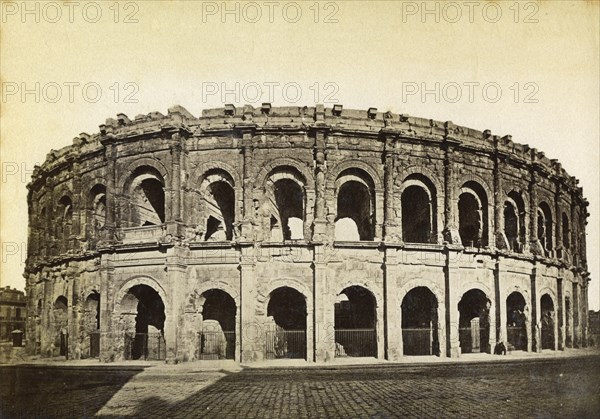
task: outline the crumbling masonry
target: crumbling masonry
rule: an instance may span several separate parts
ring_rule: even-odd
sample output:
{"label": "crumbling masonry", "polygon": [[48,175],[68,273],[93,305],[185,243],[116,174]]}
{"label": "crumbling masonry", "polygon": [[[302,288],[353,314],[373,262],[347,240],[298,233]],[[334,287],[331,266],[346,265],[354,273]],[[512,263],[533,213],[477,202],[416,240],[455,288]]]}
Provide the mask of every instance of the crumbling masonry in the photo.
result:
{"label": "crumbling masonry", "polygon": [[125,359],[165,359],[172,362],[199,359],[233,359],[244,362],[284,358],[327,361],[337,357],[366,356],[392,360],[408,355],[458,356],[470,352],[491,352],[500,341],[511,350],[540,351],[586,346],[588,280],[585,244],[586,202],[576,180],[538,150],[502,137],[442,122],[385,112],[323,107],[263,107],[206,109],[198,119],[177,105],[166,116],[156,112],[130,119],[123,113],[101,125],[98,135],[79,134],[70,146],[49,153],[46,162],[35,170],[29,188],[29,253],[26,266],[28,305],[28,349],[43,356],[96,357],[106,361]]}

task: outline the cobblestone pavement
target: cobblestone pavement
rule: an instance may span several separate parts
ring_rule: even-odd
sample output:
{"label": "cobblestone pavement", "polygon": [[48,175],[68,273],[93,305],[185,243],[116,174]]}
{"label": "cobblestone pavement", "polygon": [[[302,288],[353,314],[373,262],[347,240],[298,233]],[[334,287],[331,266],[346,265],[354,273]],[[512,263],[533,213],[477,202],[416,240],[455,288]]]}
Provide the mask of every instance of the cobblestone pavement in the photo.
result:
{"label": "cobblestone pavement", "polygon": [[123,366],[73,367],[24,366],[0,367],[0,417],[86,417],[96,415],[110,417],[242,417],[250,418],[294,417],[477,417],[564,417],[593,418],[600,417],[600,356],[577,358],[545,359],[527,361],[450,364],[345,366],[298,368],[279,368],[207,370],[201,364],[159,365],[148,367]]}

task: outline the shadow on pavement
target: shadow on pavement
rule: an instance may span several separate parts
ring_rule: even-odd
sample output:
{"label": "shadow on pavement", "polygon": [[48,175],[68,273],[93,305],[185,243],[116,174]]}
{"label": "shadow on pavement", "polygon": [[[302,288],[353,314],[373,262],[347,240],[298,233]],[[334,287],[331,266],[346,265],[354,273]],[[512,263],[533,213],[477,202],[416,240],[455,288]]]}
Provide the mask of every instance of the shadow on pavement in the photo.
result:
{"label": "shadow on pavement", "polygon": [[229,374],[183,399],[169,401],[161,394],[139,398],[127,417],[287,417],[469,417],[594,417],[600,408],[600,357],[590,357],[583,359],[565,359],[535,363],[525,362],[506,364],[395,366],[342,367],[332,370],[311,368],[301,369],[246,369],[234,374]]}
{"label": "shadow on pavement", "polygon": [[14,366],[0,366],[0,417],[4,418],[23,417],[63,418],[67,417],[78,418],[93,416],[125,384],[137,374],[144,370],[144,367],[108,368],[104,366],[93,367],[89,366],[82,367],[68,366],[12,365]]}

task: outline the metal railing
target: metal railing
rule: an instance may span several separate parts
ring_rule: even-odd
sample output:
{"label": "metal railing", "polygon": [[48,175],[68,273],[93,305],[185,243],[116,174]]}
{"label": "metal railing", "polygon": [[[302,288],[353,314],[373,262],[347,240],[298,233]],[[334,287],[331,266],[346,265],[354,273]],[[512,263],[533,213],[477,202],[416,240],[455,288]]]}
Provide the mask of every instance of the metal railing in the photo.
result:
{"label": "metal railing", "polygon": [[305,330],[270,330],[266,332],[266,342],[265,355],[266,359],[281,359],[285,358],[292,359],[306,359],[306,347],[307,343]]}
{"label": "metal railing", "polygon": [[527,350],[527,335],[525,325],[521,326],[507,326],[507,342],[516,350]]}
{"label": "metal railing", "polygon": [[221,332],[217,331],[198,332],[199,347],[198,359],[207,360],[235,359],[235,348],[236,340],[235,331],[225,331]]}
{"label": "metal railing", "polygon": [[541,349],[555,349],[555,345],[554,326],[553,324],[545,325],[547,324],[542,323],[541,334]]}
{"label": "metal railing", "polygon": [[403,350],[404,355],[433,355],[433,329],[429,327],[427,328],[402,328]]}
{"label": "metal railing", "polygon": [[166,343],[164,337],[161,333],[126,333],[124,337],[124,358],[127,360],[136,360],[140,359],[147,360],[166,360]]}
{"label": "metal railing", "polygon": [[335,357],[377,357],[376,329],[335,329]]}
{"label": "metal railing", "polygon": [[462,353],[472,353],[487,352],[489,349],[489,337],[487,328],[482,328],[460,327],[459,332],[460,347]]}
{"label": "metal railing", "polygon": [[90,340],[89,353],[90,358],[99,358],[100,354],[100,332],[90,332],[89,335]]}

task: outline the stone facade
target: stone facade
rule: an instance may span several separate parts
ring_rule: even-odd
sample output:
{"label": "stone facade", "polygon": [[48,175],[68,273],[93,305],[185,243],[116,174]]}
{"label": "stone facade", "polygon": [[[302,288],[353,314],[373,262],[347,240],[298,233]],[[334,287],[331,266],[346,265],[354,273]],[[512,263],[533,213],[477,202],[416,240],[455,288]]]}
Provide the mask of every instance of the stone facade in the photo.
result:
{"label": "stone facade", "polygon": [[0,341],[8,341],[12,340],[12,332],[18,330],[24,333],[26,326],[26,301],[24,292],[16,289],[11,289],[9,286],[0,288]]}
{"label": "stone facade", "polygon": [[244,362],[290,357],[323,362],[338,356],[371,356],[392,361],[406,355],[460,356],[464,352],[491,351],[502,341],[511,349],[535,351],[586,346],[588,273],[585,248],[586,202],[577,181],[537,149],[514,143],[509,136],[501,137],[444,122],[370,110],[348,110],[341,107],[263,107],[206,109],[198,119],[177,105],[166,116],[156,112],[130,119],[123,113],[101,125],[98,135],[79,134],[70,146],[49,153],[45,163],[35,170],[29,188],[29,253],[26,267],[29,350],[47,356],[66,355],[72,358],[99,356],[102,360],[156,358],[176,361],[228,357]]}

